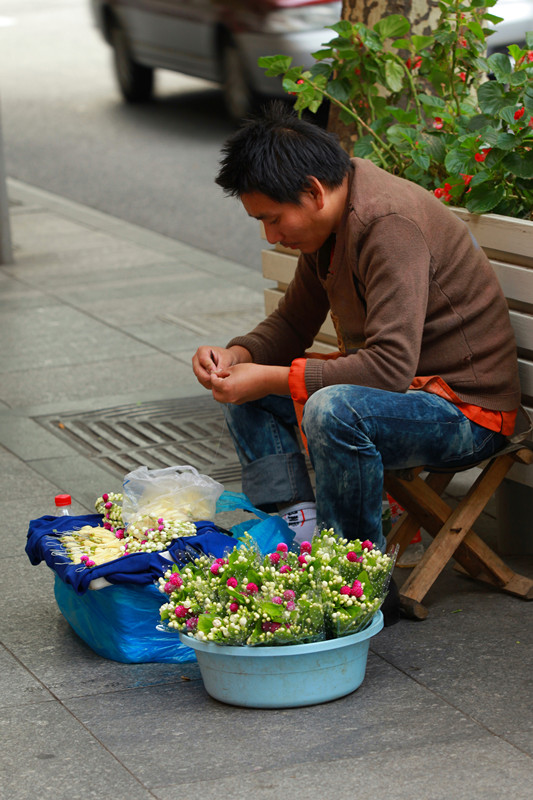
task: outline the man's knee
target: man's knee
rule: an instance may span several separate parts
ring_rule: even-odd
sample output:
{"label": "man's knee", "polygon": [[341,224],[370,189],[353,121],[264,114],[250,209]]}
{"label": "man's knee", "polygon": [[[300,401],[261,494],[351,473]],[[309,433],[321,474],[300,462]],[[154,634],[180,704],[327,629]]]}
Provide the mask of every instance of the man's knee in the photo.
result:
{"label": "man's knee", "polygon": [[[334,385],[323,388],[312,394],[307,401],[304,408],[302,427],[306,436],[309,440],[318,435],[331,437],[337,428],[346,424],[346,394],[342,386]],[[352,408],[349,416],[353,415]]]}

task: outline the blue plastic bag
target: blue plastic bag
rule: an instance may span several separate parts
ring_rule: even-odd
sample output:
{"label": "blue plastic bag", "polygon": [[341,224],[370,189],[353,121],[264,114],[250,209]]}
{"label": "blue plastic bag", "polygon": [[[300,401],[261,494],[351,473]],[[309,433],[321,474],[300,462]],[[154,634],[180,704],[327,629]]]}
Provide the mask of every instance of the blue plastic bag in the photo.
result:
{"label": "blue plastic bag", "polygon": [[106,658],[123,663],[181,663],[197,661],[192,649],[181,642],[176,632],[164,628],[159,622],[160,617],[159,608],[167,599],[154,584],[142,586],[133,584],[115,585],[96,590],[90,590],[83,595],[77,594],[73,587],[65,582],[56,573],[54,591],[58,608],[78,636],[97,654]]}
{"label": "blue plastic bag", "polygon": [[[282,517],[275,515],[271,515],[254,507],[245,494],[225,491],[217,501],[216,509],[217,513],[234,510],[243,510],[251,512],[254,516],[247,520],[231,527],[232,536],[237,539],[247,531],[255,541],[262,555],[275,551],[278,544],[283,543],[290,547],[294,539],[294,534],[290,527]],[[240,546],[237,541],[236,546]]]}

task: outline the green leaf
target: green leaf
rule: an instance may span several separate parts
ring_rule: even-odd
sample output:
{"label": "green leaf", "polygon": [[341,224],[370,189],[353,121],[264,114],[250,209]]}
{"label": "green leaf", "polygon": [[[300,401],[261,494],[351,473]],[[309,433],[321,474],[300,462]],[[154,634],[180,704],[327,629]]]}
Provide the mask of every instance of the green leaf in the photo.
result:
{"label": "green leaf", "polygon": [[524,69],[520,71],[511,73],[509,82],[511,86],[520,86],[526,83],[528,79],[527,75]]}
{"label": "green leaf", "polygon": [[487,21],[492,23],[496,25],[497,24],[503,21],[503,18],[489,13],[485,13],[483,16],[484,21]]}
{"label": "green leaf", "polygon": [[467,131],[474,131],[479,130],[483,128],[488,124],[489,120],[485,115],[481,114],[477,114],[469,119],[467,123]]}
{"label": "green leaf", "polygon": [[312,53],[312,57],[317,60],[323,60],[321,59],[331,58],[334,56],[334,52],[332,48],[323,49]]}
{"label": "green leaf", "polygon": [[475,186],[469,194],[465,195],[466,201],[466,209],[472,213],[479,214],[487,213],[496,207],[500,203],[504,196],[505,191],[503,185],[499,185],[489,188],[485,186]]}
{"label": "green leaf", "polygon": [[519,178],[524,178],[529,179],[533,178],[533,159],[529,152],[524,156],[517,152],[506,155],[502,162],[503,166]]}
{"label": "green leaf", "polygon": [[495,53],[487,59],[489,68],[494,74],[496,80],[502,83],[506,83],[509,79],[512,72],[512,65],[509,57],[502,53]]}
{"label": "green leaf", "polygon": [[425,108],[432,109],[441,109],[445,108],[445,103],[443,99],[434,95],[420,94],[419,93],[418,98],[420,102]]}
{"label": "green leaf", "polygon": [[353,148],[353,156],[362,158],[366,158],[371,155],[374,151],[372,145],[373,137],[369,134],[362,137],[355,142]]}
{"label": "green leaf", "polygon": [[[432,44],[434,41],[434,37],[430,36],[416,35],[416,34],[411,37],[411,40],[415,48],[416,53],[417,52]],[[398,47],[398,41],[394,44]]]}
{"label": "green leaf", "polygon": [[470,20],[467,25],[468,29],[480,40],[484,43],[485,37],[483,30],[481,26],[477,20]]}
{"label": "green leaf", "polygon": [[482,171],[473,175],[470,185],[472,187],[480,185],[492,179],[490,174],[486,171]]}
{"label": "green leaf", "polygon": [[516,124],[516,120],[514,119],[514,115],[517,110],[516,104],[511,106],[506,106],[499,111],[499,116],[509,124],[512,125]]}
{"label": "green leaf", "polygon": [[207,633],[211,630],[215,614],[213,613],[211,614],[201,614],[198,618],[198,622],[197,627],[198,631],[202,631],[203,633]]}
{"label": "green leaf", "polygon": [[472,160],[472,156],[470,152],[461,150],[451,150],[445,157],[444,163],[448,173],[452,174],[469,173],[469,169]]}
{"label": "green leaf", "polygon": [[338,79],[330,82],[328,88],[328,93],[335,99],[344,104],[349,100],[351,92],[351,87],[349,82],[344,79],[340,80]]}
{"label": "green leaf", "polygon": [[402,90],[404,77],[404,69],[396,62],[388,59],[385,65],[385,78],[388,88],[393,92],[399,92]]}
{"label": "green leaf", "polygon": [[416,124],[418,119],[417,112],[413,110],[409,111],[393,106],[387,106],[387,109],[398,122],[405,124]]}
{"label": "green leaf", "polygon": [[347,20],[340,20],[340,21],[331,26],[327,26],[337,33],[337,34],[343,38],[351,38],[352,34],[353,28],[352,24]]}
{"label": "green leaf", "polygon": [[418,150],[414,149],[411,153],[412,158],[415,163],[423,170],[429,169],[430,162],[430,158],[427,154],[419,152]]}
{"label": "green leaf", "polygon": [[373,30],[375,31],[383,38],[401,37],[410,31],[410,24],[408,19],[402,15],[392,14],[380,20],[373,26]]}
{"label": "green leaf", "polygon": [[479,87],[477,94],[480,107],[483,113],[489,116],[495,115],[508,104],[503,88],[496,81],[487,81]]}
{"label": "green leaf", "polygon": [[274,56],[269,56],[259,57],[258,64],[261,68],[265,68],[267,76],[276,76],[286,72],[289,68],[292,62],[292,57],[280,55],[276,55]]}
{"label": "green leaf", "polygon": [[510,133],[500,133],[497,138],[495,143],[497,148],[504,150],[512,150],[515,146],[517,142],[517,139],[515,135]]}

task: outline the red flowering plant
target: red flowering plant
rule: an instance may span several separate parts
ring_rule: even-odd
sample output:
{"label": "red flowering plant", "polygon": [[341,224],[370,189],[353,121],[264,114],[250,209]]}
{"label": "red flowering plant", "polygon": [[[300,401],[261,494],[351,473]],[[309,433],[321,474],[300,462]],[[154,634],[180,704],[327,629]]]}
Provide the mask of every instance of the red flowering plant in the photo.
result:
{"label": "red flowering plant", "polygon": [[348,541],[339,537],[330,529],[316,534],[311,542],[303,542],[297,551],[290,550],[284,543],[279,544],[275,552],[262,556],[249,534],[224,559],[201,556],[182,568],[174,566],[159,581],[160,591],[168,596],[168,601],[160,607],[161,619],[167,627],[202,641],[224,645],[243,646],[298,644],[356,633],[366,626],[381,605],[386,594],[395,558],[376,550],[371,541]]}
{"label": "red flowering plant", "polygon": [[464,206],[473,213],[493,212],[521,218],[533,218],[533,31],[525,34],[526,48],[511,44],[507,54],[497,52],[486,58],[486,41],[500,18],[489,12],[498,0],[440,0],[440,21],[429,35],[410,34],[410,22],[402,15],[391,15],[380,20],[371,28],[344,20],[330,27],[337,35],[313,56],[317,62],[309,71],[291,64],[290,56],[267,56],[258,60],[269,76],[282,75],[285,90],[295,96],[295,108],[301,113],[305,108],[315,112],[326,98],[340,109],[340,120],[352,131],[353,155],[370,159],[386,170],[426,187],[446,203]]}

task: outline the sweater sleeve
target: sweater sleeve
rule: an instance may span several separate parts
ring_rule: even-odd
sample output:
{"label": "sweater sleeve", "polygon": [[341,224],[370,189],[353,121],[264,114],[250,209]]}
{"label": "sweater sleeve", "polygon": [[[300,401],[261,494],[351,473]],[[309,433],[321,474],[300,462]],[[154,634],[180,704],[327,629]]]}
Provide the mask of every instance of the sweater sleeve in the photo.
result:
{"label": "sweater sleeve", "polygon": [[329,303],[326,293],[317,275],[315,256],[301,254],[299,258],[295,274],[277,308],[250,333],[232,339],[227,346],[238,345],[245,347],[251,354],[255,363],[283,366],[289,366],[295,358],[302,357],[307,349],[311,346],[328,313]]}
{"label": "sweater sleeve", "polygon": [[[374,221],[366,227],[361,237],[357,260],[357,269],[366,305],[366,317],[364,329],[365,346],[342,359],[326,362],[310,359],[306,362],[305,379],[307,390],[311,394],[324,386],[343,383],[360,385],[392,391],[406,392],[415,375],[419,359],[426,314],[429,288],[431,261],[429,249],[422,233],[414,222],[397,214],[389,214]],[[354,264],[346,264],[350,269],[354,270]]]}

